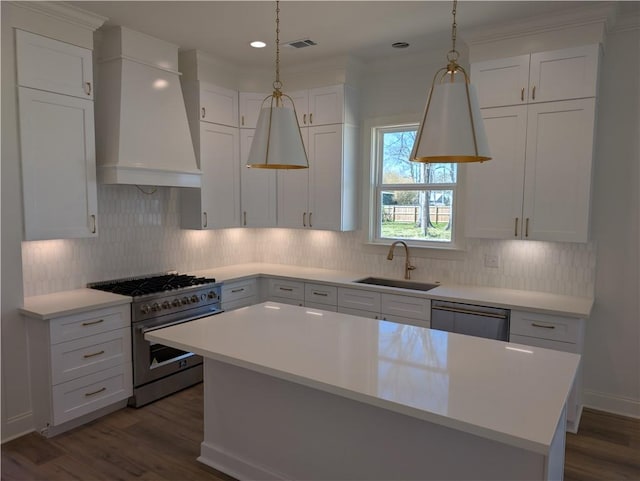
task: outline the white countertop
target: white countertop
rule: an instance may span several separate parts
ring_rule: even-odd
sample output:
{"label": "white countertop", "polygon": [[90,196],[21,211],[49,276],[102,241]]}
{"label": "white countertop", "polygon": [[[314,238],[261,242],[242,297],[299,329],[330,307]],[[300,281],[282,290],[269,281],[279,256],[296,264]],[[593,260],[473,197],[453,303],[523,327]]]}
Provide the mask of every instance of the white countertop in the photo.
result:
{"label": "white countertop", "polygon": [[278,264],[258,263],[244,264],[211,268],[191,273],[200,276],[214,277],[217,281],[226,282],[261,276],[279,277],[304,281],[326,283],[346,287],[435,299],[523,310],[546,314],[553,314],[579,318],[589,318],[593,304],[593,299],[589,298],[559,295],[541,292],[465,285],[443,285],[429,291],[421,291],[384,287],[353,282],[369,276],[371,273],[343,271]]}
{"label": "white countertop", "polygon": [[43,295],[29,297],[25,298],[23,307],[18,309],[21,313],[34,318],[45,320],[86,311],[92,309],[96,309],[131,303],[132,298],[130,297],[87,288],[60,292]]}
{"label": "white countertop", "polygon": [[204,356],[466,432],[546,455],[577,370],[580,357],[574,354],[426,329],[418,327],[275,303],[264,303],[146,333],[146,339],[197,353]]}

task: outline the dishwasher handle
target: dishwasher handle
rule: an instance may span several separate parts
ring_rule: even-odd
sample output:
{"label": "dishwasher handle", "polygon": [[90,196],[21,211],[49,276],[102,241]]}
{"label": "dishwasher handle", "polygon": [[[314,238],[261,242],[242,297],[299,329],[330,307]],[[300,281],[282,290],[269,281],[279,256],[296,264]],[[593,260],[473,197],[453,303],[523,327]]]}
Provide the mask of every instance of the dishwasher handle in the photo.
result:
{"label": "dishwasher handle", "polygon": [[500,319],[506,319],[509,317],[504,314],[497,314],[480,311],[470,310],[444,306],[440,306],[436,305],[437,306],[432,306],[432,310],[437,310],[472,315],[484,317],[488,317]]}

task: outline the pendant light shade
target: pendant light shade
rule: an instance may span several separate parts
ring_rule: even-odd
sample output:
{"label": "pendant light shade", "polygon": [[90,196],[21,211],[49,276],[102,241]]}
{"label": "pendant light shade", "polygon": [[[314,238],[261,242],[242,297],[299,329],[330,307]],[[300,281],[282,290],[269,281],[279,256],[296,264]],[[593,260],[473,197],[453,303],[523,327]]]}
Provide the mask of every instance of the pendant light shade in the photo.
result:
{"label": "pendant light shade", "polygon": [[253,140],[251,146],[247,166],[254,168],[294,169],[303,168],[308,168],[308,162],[297,120],[295,109],[284,105],[276,106],[271,105],[261,108]]}
{"label": "pendant light shade", "polygon": [[279,63],[279,1],[276,1],[276,78],[273,84],[274,92],[263,101],[247,162],[247,167],[271,169],[295,169],[308,168],[308,159],[302,138],[293,101],[288,95],[282,93],[282,84],[280,80]]}
{"label": "pendant light shade", "polygon": [[457,62],[459,54],[455,48],[456,38],[456,14],[457,0],[453,1],[452,48],[447,54],[447,65],[436,73],[433,80],[423,118],[418,129],[417,136],[410,157],[410,161],[428,163],[448,163],[481,162],[491,159],[490,152],[475,88],[470,83],[467,73]]}
{"label": "pendant light shade", "polygon": [[410,159],[417,162],[434,163],[456,163],[485,161],[491,159],[488,144],[474,86],[464,82],[444,82],[434,86],[430,92],[424,117],[420,126]]}

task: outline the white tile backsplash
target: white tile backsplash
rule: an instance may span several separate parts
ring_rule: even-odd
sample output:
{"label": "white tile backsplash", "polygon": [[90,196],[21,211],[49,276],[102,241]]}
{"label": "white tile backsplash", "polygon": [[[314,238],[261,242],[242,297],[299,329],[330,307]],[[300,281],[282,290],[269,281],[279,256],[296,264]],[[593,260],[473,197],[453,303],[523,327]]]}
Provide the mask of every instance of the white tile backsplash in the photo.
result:
{"label": "white tile backsplash", "polygon": [[[265,262],[348,270],[398,278],[403,275],[404,252],[398,251],[393,261],[387,261],[385,252],[363,245],[363,232],[339,233],[335,232],[288,229],[229,229],[201,231],[179,229],[179,189],[162,187],[151,195],[146,195],[134,186],[118,185],[100,185],[98,189],[99,217],[99,238],[26,242],[22,243],[24,294],[30,296],[82,287],[91,282],[175,270],[183,272],[224,265],[249,262]],[[412,279],[542,291],[575,296],[593,296],[595,275],[595,247],[592,243],[582,244],[523,241],[502,241],[473,239],[467,241],[466,252],[451,259],[430,258],[413,256],[412,263],[418,268],[412,272]],[[484,254],[499,255],[500,268],[484,268]]]}

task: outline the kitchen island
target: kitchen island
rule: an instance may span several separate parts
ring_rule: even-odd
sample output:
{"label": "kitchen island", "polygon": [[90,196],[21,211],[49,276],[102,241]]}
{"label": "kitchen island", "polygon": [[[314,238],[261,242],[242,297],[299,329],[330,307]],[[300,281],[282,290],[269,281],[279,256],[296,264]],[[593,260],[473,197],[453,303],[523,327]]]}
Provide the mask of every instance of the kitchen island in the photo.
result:
{"label": "kitchen island", "polygon": [[199,461],[242,479],[561,479],[563,473],[565,405],[579,362],[579,355],[425,329],[413,326],[275,303],[265,303],[146,333],[147,340],[194,352],[205,357],[204,437]]}

